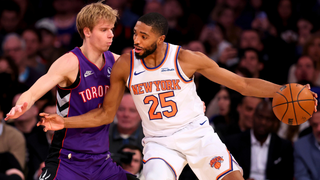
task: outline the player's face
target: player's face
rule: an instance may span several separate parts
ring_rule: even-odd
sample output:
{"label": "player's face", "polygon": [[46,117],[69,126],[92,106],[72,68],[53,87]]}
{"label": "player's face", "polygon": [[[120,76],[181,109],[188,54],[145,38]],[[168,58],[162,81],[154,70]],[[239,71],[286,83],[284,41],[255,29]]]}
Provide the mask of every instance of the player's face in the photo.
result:
{"label": "player's face", "polygon": [[312,119],[309,120],[311,128],[312,126],[313,133],[318,143],[319,142],[320,144],[320,112],[317,112],[313,114]]}
{"label": "player's face", "polygon": [[152,27],[145,24],[139,21],[136,24],[135,28],[134,26],[134,32],[133,39],[134,41],[135,55],[137,59],[142,59],[152,54],[156,51],[157,47],[157,43],[159,39],[159,35],[155,33],[152,31]]}
{"label": "player's face", "polygon": [[90,42],[91,45],[103,52],[108,50],[112,43],[114,35],[113,33],[114,23],[111,22],[103,19],[102,19],[98,21],[98,23],[94,27],[91,32],[89,38],[87,38]]}

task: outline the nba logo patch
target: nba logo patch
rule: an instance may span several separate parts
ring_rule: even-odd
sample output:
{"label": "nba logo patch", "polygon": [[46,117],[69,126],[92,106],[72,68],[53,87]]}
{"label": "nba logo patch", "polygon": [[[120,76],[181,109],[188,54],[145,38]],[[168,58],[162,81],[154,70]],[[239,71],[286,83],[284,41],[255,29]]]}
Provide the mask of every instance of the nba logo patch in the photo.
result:
{"label": "nba logo patch", "polygon": [[107,69],[107,73],[108,73],[107,77],[110,77],[112,69],[113,68],[109,67]]}
{"label": "nba logo patch", "polygon": [[216,156],[210,160],[210,166],[215,168],[218,169],[221,167],[221,163],[224,161],[223,157],[219,156]]}

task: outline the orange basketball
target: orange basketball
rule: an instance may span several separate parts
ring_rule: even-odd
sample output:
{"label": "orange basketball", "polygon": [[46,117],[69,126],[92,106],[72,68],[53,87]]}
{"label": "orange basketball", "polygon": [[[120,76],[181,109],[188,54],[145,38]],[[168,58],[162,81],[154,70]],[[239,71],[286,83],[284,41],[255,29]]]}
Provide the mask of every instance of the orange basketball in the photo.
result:
{"label": "orange basketball", "polygon": [[279,120],[284,123],[291,125],[298,125],[303,123],[311,117],[314,112],[315,106],[315,101],[313,95],[309,89],[305,86],[299,84],[293,83],[283,85],[273,98],[272,104],[274,113]]}

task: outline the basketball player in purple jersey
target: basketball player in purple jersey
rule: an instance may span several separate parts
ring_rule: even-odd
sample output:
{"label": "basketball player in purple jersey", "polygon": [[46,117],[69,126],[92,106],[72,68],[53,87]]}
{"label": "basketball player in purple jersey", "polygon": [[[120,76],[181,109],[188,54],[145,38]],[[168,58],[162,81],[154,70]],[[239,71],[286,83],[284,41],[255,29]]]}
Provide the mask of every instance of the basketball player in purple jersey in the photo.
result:
{"label": "basketball player in purple jersey", "polygon": [[[117,11],[106,5],[99,2],[85,6],[78,14],[76,22],[78,31],[83,39],[83,45],[79,48],[77,47],[54,62],[47,73],[43,76],[27,91],[23,93],[13,108],[7,115],[6,119],[14,119],[18,117],[28,110],[35,102],[47,92],[57,85],[57,113],[64,117],[68,117],[80,115],[101,106],[105,95],[109,88],[110,84],[110,74],[114,63],[119,56],[108,51],[114,36],[112,31],[118,15]],[[110,157],[108,133],[109,133],[109,122],[100,126],[92,128],[65,128],[55,132],[49,152],[49,154],[45,162],[45,166],[39,179],[52,180],[80,180],[84,179],[99,180],[117,180],[136,179],[134,176],[128,173],[114,163]]]}
{"label": "basketball player in purple jersey", "polygon": [[257,78],[245,78],[219,67],[216,63],[202,53],[185,50],[175,45],[164,42],[168,27],[167,19],[156,13],[149,13],[139,19],[134,28],[134,42],[135,48],[131,53],[123,54],[114,65],[111,77],[111,86],[105,98],[102,108],[98,108],[80,116],[63,118],[57,114],[50,115],[43,113],[39,114],[44,117],[38,124],[45,126],[44,130],[58,130],[62,128],[74,128],[97,127],[112,121],[127,85],[130,90],[142,120],[143,130],[147,138],[143,139],[144,149],[144,175],[147,180],[170,179],[177,179],[184,166],[188,163],[199,179],[238,180],[243,179],[241,169],[210,126],[202,110],[202,104],[200,99],[196,94],[195,87],[192,77],[195,72],[199,72],[211,80],[235,90],[246,96],[267,97],[273,97],[281,86]]}

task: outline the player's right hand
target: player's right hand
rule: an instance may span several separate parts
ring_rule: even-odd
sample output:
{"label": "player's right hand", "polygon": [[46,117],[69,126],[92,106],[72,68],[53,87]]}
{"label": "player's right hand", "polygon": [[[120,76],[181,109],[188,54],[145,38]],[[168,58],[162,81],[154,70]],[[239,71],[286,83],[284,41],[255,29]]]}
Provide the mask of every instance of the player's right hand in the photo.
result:
{"label": "player's right hand", "polygon": [[56,114],[54,114],[40,113],[39,116],[41,116],[41,120],[37,123],[37,126],[41,126],[40,125],[44,126],[44,131],[47,132],[49,130],[54,130],[52,131],[60,130],[64,128],[64,121],[63,117],[60,116]]}
{"label": "player's right hand", "polygon": [[17,105],[12,108],[9,113],[7,113],[5,120],[14,119],[18,118],[19,117],[24,113],[26,112],[28,104],[27,102],[24,102],[23,105]]}

